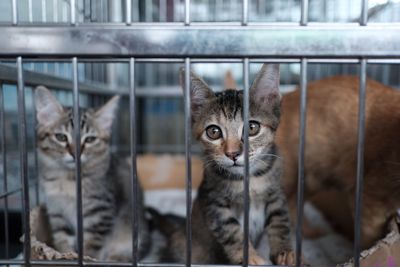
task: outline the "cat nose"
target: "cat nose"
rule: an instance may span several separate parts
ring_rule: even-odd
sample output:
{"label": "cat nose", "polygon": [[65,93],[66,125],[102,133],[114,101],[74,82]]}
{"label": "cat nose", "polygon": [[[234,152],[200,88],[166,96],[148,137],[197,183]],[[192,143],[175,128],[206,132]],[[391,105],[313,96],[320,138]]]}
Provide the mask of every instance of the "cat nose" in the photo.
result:
{"label": "cat nose", "polygon": [[230,152],[232,151],[229,151],[225,152],[225,155],[229,158],[234,161],[236,161],[238,157],[241,153],[240,151],[236,151]]}

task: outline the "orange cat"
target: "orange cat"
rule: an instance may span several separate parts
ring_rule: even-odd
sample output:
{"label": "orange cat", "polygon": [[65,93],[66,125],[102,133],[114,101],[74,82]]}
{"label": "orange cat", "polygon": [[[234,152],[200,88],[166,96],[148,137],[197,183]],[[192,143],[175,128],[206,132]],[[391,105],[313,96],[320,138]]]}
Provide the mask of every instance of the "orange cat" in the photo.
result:
{"label": "orange cat", "polygon": [[[348,197],[348,203],[354,214],[357,156],[356,158],[357,134],[359,78],[354,76],[337,76],[309,83],[308,90],[305,160],[305,174],[306,178],[305,193],[306,199],[321,190],[334,188],[346,193]],[[373,80],[367,80],[365,135],[365,151],[363,204],[362,211],[362,247],[367,248],[379,239],[383,237],[386,231],[388,220],[400,206],[400,93]],[[284,175],[283,179],[284,187],[293,211],[295,211],[298,170],[299,99],[301,92],[296,91],[283,96],[281,124],[277,133],[277,143],[284,160]],[[354,224],[352,219],[349,223]]]}

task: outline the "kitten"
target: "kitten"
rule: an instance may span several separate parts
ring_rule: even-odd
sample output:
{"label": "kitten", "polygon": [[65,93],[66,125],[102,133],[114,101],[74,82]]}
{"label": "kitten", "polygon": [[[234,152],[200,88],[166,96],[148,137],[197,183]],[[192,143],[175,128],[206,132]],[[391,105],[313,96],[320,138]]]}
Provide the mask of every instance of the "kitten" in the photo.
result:
{"label": "kitten", "polygon": [[[354,76],[337,76],[317,81],[308,84],[305,159],[305,197],[310,197],[324,189],[335,189],[345,193],[347,197],[339,202],[347,202],[352,212],[347,218],[347,228],[353,229],[353,220],[355,196],[357,158],[356,154],[358,125],[358,104],[359,78]],[[399,177],[400,169],[400,143],[397,136],[400,131],[400,110],[398,106],[400,95],[398,91],[372,80],[368,79],[366,91],[365,126],[364,181],[361,231],[362,235],[362,248],[368,248],[385,235],[388,221],[400,206],[400,181]],[[283,180],[284,188],[288,197],[293,217],[295,217],[297,179],[298,149],[299,105],[300,93],[298,90],[284,96],[282,103],[283,112],[281,126],[278,130],[277,141],[285,161]],[[340,215],[333,214],[333,220]],[[349,208],[342,207],[340,212]]]}
{"label": "kitten", "polygon": [[[193,228],[192,263],[234,264],[241,264],[243,260],[243,217],[244,213],[243,200],[244,193],[243,180],[244,164],[243,141],[243,92],[231,89],[215,94],[202,79],[191,73],[191,84],[192,130],[195,137],[202,145],[204,152],[204,176],[193,205],[192,220]],[[268,234],[270,249],[270,258],[275,264],[292,265],[295,259],[290,240],[290,225],[285,198],[280,186],[281,165],[274,139],[275,132],[279,124],[280,110],[279,77],[279,65],[264,65],[261,70],[250,90],[249,152],[250,178],[249,265],[267,264],[267,261],[257,254],[255,247],[265,230]],[[180,233],[173,232],[170,255],[175,256],[173,260],[184,261],[184,233],[181,229]],[[184,76],[181,72],[181,82]]]}
{"label": "kitten", "polygon": [[[104,251],[99,255],[107,237],[112,240],[115,231],[114,227],[124,222],[130,226],[131,219],[130,213],[124,212],[125,206],[129,206],[126,189],[129,182],[129,166],[125,167],[122,160],[111,160],[110,145],[111,128],[120,97],[116,96],[96,111],[90,109],[81,113],[80,123],[81,133],[81,170],[84,244],[83,245],[84,255],[95,258],[100,257],[107,259],[119,256],[120,251],[108,252]],[[76,189],[75,164],[75,148],[73,114],[72,109],[63,108],[54,96],[43,85],[35,89],[35,100],[37,115],[37,121],[38,155],[40,184],[43,190],[51,227],[54,248],[61,252],[76,251],[77,245]],[[147,244],[146,237],[147,229],[143,214],[141,213],[141,224],[145,239],[139,243]]]}

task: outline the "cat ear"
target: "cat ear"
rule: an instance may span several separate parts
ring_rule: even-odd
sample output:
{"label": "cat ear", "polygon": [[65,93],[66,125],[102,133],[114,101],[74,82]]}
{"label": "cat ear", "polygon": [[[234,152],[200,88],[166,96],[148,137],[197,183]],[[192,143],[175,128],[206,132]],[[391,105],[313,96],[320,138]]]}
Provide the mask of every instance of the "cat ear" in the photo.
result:
{"label": "cat ear", "polygon": [[108,102],[95,112],[95,119],[99,127],[103,130],[109,133],[111,132],[111,128],[115,115],[118,105],[120,97],[119,96],[115,96],[108,101]]}
{"label": "cat ear", "polygon": [[263,64],[263,65],[252,85],[250,91],[250,95],[255,103],[257,103],[263,106],[267,105],[270,106],[274,106],[280,103],[281,96],[279,91],[280,75],[279,64]]}
{"label": "cat ear", "polygon": [[[211,98],[216,97],[214,93],[206,83],[206,82],[202,80],[202,79],[192,72],[190,74],[190,80],[191,104],[192,114],[195,115],[200,111],[201,107],[203,107]],[[184,90],[185,86],[185,73],[184,69],[181,69],[180,74],[180,81],[182,89]]]}
{"label": "cat ear", "polygon": [[37,119],[38,123],[45,126],[49,126],[61,118],[63,112],[63,108],[54,96],[46,87],[42,86],[38,86],[35,90],[35,102]]}

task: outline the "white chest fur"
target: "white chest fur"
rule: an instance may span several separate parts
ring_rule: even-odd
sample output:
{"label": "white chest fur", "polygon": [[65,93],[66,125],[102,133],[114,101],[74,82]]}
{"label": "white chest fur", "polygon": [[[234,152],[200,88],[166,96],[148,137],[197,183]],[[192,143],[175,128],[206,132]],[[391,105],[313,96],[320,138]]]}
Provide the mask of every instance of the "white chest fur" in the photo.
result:
{"label": "white chest fur", "polygon": [[[256,178],[250,178],[250,187],[249,194],[250,192],[249,221],[249,237],[253,244],[255,245],[259,239],[264,230],[264,226],[266,218],[265,209],[265,193],[270,184],[269,180],[261,179],[258,177]],[[235,209],[235,213],[236,217],[240,223],[243,231],[244,227],[244,212],[243,203],[238,203]],[[243,194],[243,181],[238,181],[235,186],[238,193]]]}

